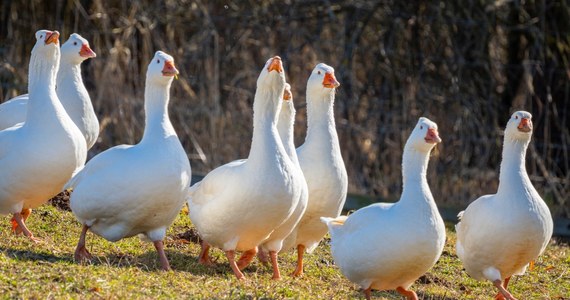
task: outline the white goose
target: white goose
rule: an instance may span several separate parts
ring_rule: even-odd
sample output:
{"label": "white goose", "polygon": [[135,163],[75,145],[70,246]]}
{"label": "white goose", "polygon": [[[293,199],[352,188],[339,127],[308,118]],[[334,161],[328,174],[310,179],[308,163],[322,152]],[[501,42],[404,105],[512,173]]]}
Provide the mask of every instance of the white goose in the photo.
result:
{"label": "white goose", "polygon": [[532,117],[530,113],[523,111],[513,113],[507,124],[504,134],[504,139],[498,191],[493,195],[486,195],[479,198],[469,205],[465,211],[459,214],[460,222],[456,225],[457,237],[456,249],[458,256],[463,263],[468,274],[478,280],[489,280],[499,289],[496,299],[515,299],[506,289],[511,276],[524,274],[529,263],[537,258],[545,249],[552,234],[553,228],[553,222],[549,209],[532,184],[527,174],[525,166],[525,155],[532,136]]}
{"label": "white goose", "polygon": [[288,156],[278,135],[276,125],[285,84],[285,77],[281,60],[278,56],[268,60],[258,78],[254,104],[254,128],[251,149],[247,160],[232,162],[217,168],[211,172],[200,182],[191,187],[188,201],[190,218],[204,240],[200,263],[209,263],[208,254],[209,244],[220,248],[225,252],[234,273],[239,280],[245,278],[235,260],[235,251],[252,251],[254,256],[257,246],[261,243],[280,225],[290,217],[298,203],[302,185],[294,164]]}
{"label": "white goose", "polygon": [[178,73],[171,56],[158,50],[148,66],[145,87],[145,129],[142,139],[138,144],[116,146],[97,155],[68,183],[67,188],[73,188],[70,201],[71,209],[79,221],[84,225],[75,254],[75,260],[80,261],[89,259],[90,255],[85,246],[85,234],[89,230],[110,241],[114,241],[139,234],[153,243],[159,255],[162,268],[166,270],[170,269],[163,247],[162,241],[165,236],[167,227],[173,222],[185,201],[191,176],[191,168],[186,154],[169,119],[168,108],[170,87],[173,79]]}
{"label": "white goose", "polygon": [[[89,150],[96,142],[99,132],[99,124],[96,116],[88,93],[83,83],[81,75],[81,63],[85,60],[96,56],[89,46],[89,42],[78,34],[74,33],[69,38],[61,47],[61,58],[57,75],[56,86],[56,93],[66,111],[71,118],[85,137]],[[0,105],[0,130],[8,128],[25,121],[29,94],[25,94],[14,98]]]}
{"label": "white goose", "polygon": [[303,255],[305,251],[312,252],[327,232],[327,228],[318,218],[322,216],[331,217],[338,217],[346,199],[348,180],[345,166],[341,155],[339,142],[335,126],[334,111],[335,88],[340,85],[334,75],[334,68],[320,62],[314,69],[308,80],[306,94],[307,102],[308,128],[305,143],[297,149],[300,166],[307,182],[309,195],[307,208],[301,220],[295,229],[285,242],[285,249],[296,247],[298,256],[297,267],[292,275],[299,276],[303,274]]}
{"label": "white goose", "polygon": [[87,153],[86,142],[78,128],[67,114],[58,98],[55,90],[56,80],[60,57],[60,49],[58,45],[59,32],[55,31],[41,30],[35,33],[36,41],[30,60],[28,81],[29,99],[27,103],[27,114],[24,122],[0,132],[0,213],[12,213],[13,231],[22,232],[31,239],[35,240],[32,234],[26,226],[25,221],[32,209],[44,203],[49,199],[59,193],[74,171],[85,163]]}
{"label": "white goose", "polygon": [[[285,151],[296,167],[296,176],[300,178],[301,190],[299,201],[292,215],[282,224],[274,230],[269,237],[263,243],[260,247],[260,252],[262,260],[266,260],[264,253],[269,252],[273,269],[273,279],[281,279],[277,261],[277,254],[281,249],[283,242],[291,233],[305,212],[308,200],[308,188],[304,176],[300,167],[294,143],[294,126],[296,110],[295,109],[290,85],[286,83],[283,97],[282,106],[279,116],[277,127],[278,132],[285,149]],[[242,269],[246,265],[241,265],[238,261],[238,266]]]}
{"label": "white goose", "polygon": [[364,290],[367,299],[370,299],[372,289],[381,290],[396,290],[409,299],[417,299],[417,295],[409,289],[413,282],[435,264],[443,250],[445,239],[445,227],[430,190],[426,176],[430,152],[440,140],[436,124],[428,119],[421,117],[404,146],[402,170],[403,178],[403,190],[400,200],[395,203],[376,203],[361,209],[347,217],[331,218],[320,218],[328,225],[331,236],[331,249],[335,262],[348,279],[360,285]]}

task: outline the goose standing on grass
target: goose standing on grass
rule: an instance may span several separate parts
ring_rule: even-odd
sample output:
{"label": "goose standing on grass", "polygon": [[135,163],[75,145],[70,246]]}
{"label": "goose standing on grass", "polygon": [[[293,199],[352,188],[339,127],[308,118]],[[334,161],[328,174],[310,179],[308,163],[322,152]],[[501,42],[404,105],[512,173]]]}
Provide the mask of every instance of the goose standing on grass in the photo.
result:
{"label": "goose standing on grass", "polygon": [[[96,55],[89,46],[89,42],[78,34],[74,33],[69,38],[61,47],[61,56],[56,83],[56,93],[63,106],[70,117],[85,137],[88,150],[92,147],[96,141],[99,133],[99,124],[96,116],[88,93],[83,83],[81,75],[81,63],[87,59],[96,57]],[[0,105],[0,130],[8,128],[25,121],[29,94],[25,94],[14,98]]]}
{"label": "goose standing on grass", "polygon": [[32,240],[36,240],[25,224],[26,219],[34,208],[42,204],[60,192],[75,170],[85,163],[87,152],[86,142],[81,133],[66,112],[57,95],[55,89],[60,57],[60,49],[58,45],[59,32],[55,31],[41,30],[36,32],[35,36],[37,40],[33,48],[29,66],[28,88],[29,92],[25,122],[4,130],[0,132],[0,214],[13,213],[12,228],[16,233],[22,232]]}
{"label": "goose standing on grass", "polygon": [[[259,250],[260,258],[263,263],[267,261],[266,253],[268,251],[273,269],[273,279],[279,279],[281,278],[277,260],[277,252],[281,249],[283,242],[291,233],[302,217],[306,209],[308,198],[308,188],[304,176],[300,167],[294,143],[294,126],[296,110],[295,109],[290,85],[286,83],[283,98],[281,112],[280,110],[277,126],[278,133],[284,146],[285,151],[296,167],[296,176],[300,178],[301,190],[299,201],[292,215],[282,224],[273,231],[269,237],[264,241]],[[240,259],[237,266],[243,269],[249,261],[243,261]]]}
{"label": "goose standing on grass", "polygon": [[335,125],[334,112],[335,89],[340,85],[334,75],[334,68],[320,62],[314,69],[308,80],[306,93],[307,101],[308,127],[305,143],[297,149],[300,166],[307,182],[309,198],[307,208],[300,222],[285,242],[286,248],[296,247],[298,256],[297,267],[292,275],[299,276],[303,274],[303,256],[305,251],[312,252],[327,232],[327,227],[320,221],[319,217],[338,217],[345,202],[348,184],[347,172],[341,154],[340,147]]}
{"label": "goose standing on grass", "polygon": [[67,188],[74,188],[70,200],[71,209],[79,221],[84,225],[75,253],[75,260],[80,261],[88,260],[91,256],[85,245],[86,232],[90,230],[110,241],[116,241],[139,234],[144,238],[153,242],[159,256],[162,269],[169,271],[170,267],[163,248],[163,241],[167,228],[174,220],[185,201],[191,176],[191,169],[187,156],[169,119],[168,108],[170,87],[173,79],[178,73],[171,56],[158,50],[147,68],[145,88],[145,129],[142,139],[138,144],[116,146],[97,155],[67,184]]}
{"label": "goose standing on grass", "polygon": [[[254,102],[254,125],[251,149],[247,160],[237,161],[216,168],[201,181],[190,188],[188,201],[190,218],[204,241],[199,261],[209,265],[208,248],[212,245],[220,248],[225,252],[235,276],[239,279],[244,279],[244,274],[240,271],[235,259],[235,251],[249,251],[243,255],[254,257],[258,247],[272,232],[292,215],[298,203],[301,192],[302,180],[298,175],[295,166],[285,151],[276,127],[278,117],[285,85],[285,77],[281,57],[275,56],[267,61],[258,78]],[[278,241],[275,248],[278,252],[281,247]]]}
{"label": "goose standing on grass", "polygon": [[435,123],[422,116],[407,141],[404,148],[402,168],[403,180],[403,190],[400,200],[395,203],[377,203],[358,210],[349,216],[342,216],[338,218],[321,218],[328,226],[331,236],[331,249],[335,262],[348,279],[360,285],[364,290],[366,298],[370,299],[372,289],[381,290],[395,290],[410,300],[418,299],[416,293],[408,289],[414,282],[434,265],[441,255],[445,242],[445,227],[430,190],[426,176],[430,153],[436,144],[441,142]]}
{"label": "goose standing on grass", "polygon": [[459,214],[460,222],[456,225],[457,237],[456,249],[458,256],[463,263],[468,274],[478,280],[489,280],[499,289],[496,299],[515,299],[506,289],[511,276],[524,274],[528,265],[544,251],[549,241],[553,231],[553,222],[549,209],[532,184],[528,176],[525,165],[525,159],[526,151],[531,139],[533,128],[531,118],[531,114],[525,111],[516,111],[510,118],[505,129],[498,192],[493,195],[486,195],[479,198],[469,205],[465,211]]}

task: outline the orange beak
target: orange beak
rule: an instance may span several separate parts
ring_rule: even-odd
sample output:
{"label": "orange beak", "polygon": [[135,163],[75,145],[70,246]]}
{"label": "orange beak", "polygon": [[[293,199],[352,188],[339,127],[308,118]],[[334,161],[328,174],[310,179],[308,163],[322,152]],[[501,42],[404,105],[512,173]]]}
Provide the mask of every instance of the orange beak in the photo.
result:
{"label": "orange beak", "polygon": [[526,118],[522,118],[517,128],[518,128],[519,131],[524,132],[528,132],[532,131],[532,123],[530,119]]}
{"label": "orange beak", "polygon": [[162,72],[163,76],[175,76],[179,74],[179,72],[175,67],[173,62],[171,61],[166,61],[163,68]]}
{"label": "orange beak", "polygon": [[279,56],[274,56],[268,67],[268,72],[270,72],[274,70],[278,72],[278,73],[282,73],[283,71],[283,67],[281,59]]}
{"label": "orange beak", "polygon": [[291,101],[292,95],[292,94],[290,90],[289,89],[285,89],[284,91],[283,100],[289,101],[290,99]]}
{"label": "orange beak", "polygon": [[50,32],[48,31],[45,38],[45,44],[47,45],[51,43],[55,43],[57,45],[59,41],[59,35],[60,35],[58,31],[56,31]]}
{"label": "orange beak", "polygon": [[83,44],[80,50],[79,54],[81,57],[88,58],[92,58],[96,57],[96,54],[87,44]]}
{"label": "orange beak", "polygon": [[323,86],[327,88],[335,88],[339,86],[340,86],[340,84],[336,79],[333,73],[326,72],[323,81]]}
{"label": "orange beak", "polygon": [[439,136],[438,131],[434,128],[429,128],[426,134],[425,139],[426,142],[429,143],[435,144],[443,142]]}

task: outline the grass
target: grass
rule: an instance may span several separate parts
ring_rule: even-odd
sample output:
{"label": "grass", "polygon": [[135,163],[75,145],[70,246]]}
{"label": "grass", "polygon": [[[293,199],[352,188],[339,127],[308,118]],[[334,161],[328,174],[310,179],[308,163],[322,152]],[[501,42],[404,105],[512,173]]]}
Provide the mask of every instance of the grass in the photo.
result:
{"label": "grass", "polygon": [[[259,298],[336,299],[363,298],[357,286],[347,280],[333,263],[327,238],[313,254],[306,256],[305,275],[301,278],[293,278],[287,275],[295,268],[295,253],[285,253],[280,256],[280,265],[284,279],[280,281],[271,280],[271,269],[256,261],[245,270],[246,282],[236,280],[221,250],[211,251],[215,263],[214,267],[203,267],[196,262],[200,247],[190,235],[180,235],[192,228],[188,217],[181,213],[167,234],[166,248],[173,270],[169,272],[160,271],[156,253],[152,244],[143,242],[136,238],[128,238],[116,243],[111,243],[89,233],[87,239],[87,247],[95,257],[90,264],[80,265],[73,262],[73,253],[80,231],[80,226],[71,213],[49,205],[45,205],[33,212],[28,222],[29,227],[42,242],[37,245],[22,236],[16,236],[9,231],[9,216],[0,217],[0,289],[0,298],[90,298],[212,298],[255,299]],[[450,226],[448,230],[448,240],[442,256],[437,265],[412,286],[421,299],[490,299],[496,292],[489,282],[478,282],[468,277],[454,253],[455,235]],[[514,278],[509,286],[512,293],[522,299],[568,299],[570,292],[570,247],[566,244],[553,242],[535,264],[535,268],[526,275]],[[402,299],[395,292],[374,292],[373,296],[378,299]]]}

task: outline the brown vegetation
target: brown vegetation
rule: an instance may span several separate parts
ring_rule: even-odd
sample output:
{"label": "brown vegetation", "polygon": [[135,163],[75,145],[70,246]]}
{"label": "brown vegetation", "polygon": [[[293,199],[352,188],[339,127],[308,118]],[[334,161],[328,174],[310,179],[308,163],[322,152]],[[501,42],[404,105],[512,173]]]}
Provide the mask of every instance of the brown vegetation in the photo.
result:
{"label": "brown vegetation", "polygon": [[400,162],[403,143],[419,116],[428,116],[438,123],[443,141],[430,165],[429,180],[438,204],[463,207],[478,196],[496,190],[502,143],[501,131],[512,111],[522,109],[532,112],[535,132],[527,157],[527,166],[532,180],[556,216],[570,216],[570,153],[570,4],[563,0],[491,1],[291,1],[191,1],[187,0],[147,1],[104,1],[100,0],[24,1],[5,0],[0,3],[0,103],[27,90],[27,65],[35,31],[42,28],[59,30],[64,41],[73,31],[79,33],[89,40],[98,57],[84,63],[84,77],[102,126],[100,139],[92,154],[121,143],[134,143],[140,138],[143,127],[143,88],[146,65],[156,50],[163,50],[173,55],[182,74],[172,86],[171,118],[190,157],[194,172],[206,172],[221,164],[247,155],[251,136],[253,94],[259,69],[269,56],[277,54],[283,58],[298,108],[296,143],[301,144],[305,136],[306,118],[304,90],[309,73],[316,63],[325,62],[335,67],[341,86],[337,94],[336,119],[352,192],[372,194],[387,198],[398,197],[401,185]]}

